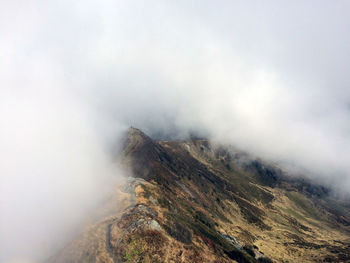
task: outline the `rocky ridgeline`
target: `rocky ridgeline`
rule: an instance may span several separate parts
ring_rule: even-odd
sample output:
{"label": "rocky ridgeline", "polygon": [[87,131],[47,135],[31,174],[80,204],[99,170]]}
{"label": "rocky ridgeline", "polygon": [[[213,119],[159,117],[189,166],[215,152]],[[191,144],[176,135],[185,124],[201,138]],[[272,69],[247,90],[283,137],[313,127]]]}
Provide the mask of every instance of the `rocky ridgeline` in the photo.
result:
{"label": "rocky ridgeline", "polygon": [[128,132],[127,137],[121,157],[123,165],[133,174],[120,189],[128,196],[128,201],[122,211],[96,224],[70,244],[50,261],[56,263],[98,262],[103,263],[132,262],[210,262],[214,263],[241,262],[350,262],[350,218],[349,203],[332,198],[328,189],[304,179],[293,178],[275,165],[263,161],[233,148],[215,145],[204,139],[193,139],[186,141],[155,141],[137,129],[131,128]]}

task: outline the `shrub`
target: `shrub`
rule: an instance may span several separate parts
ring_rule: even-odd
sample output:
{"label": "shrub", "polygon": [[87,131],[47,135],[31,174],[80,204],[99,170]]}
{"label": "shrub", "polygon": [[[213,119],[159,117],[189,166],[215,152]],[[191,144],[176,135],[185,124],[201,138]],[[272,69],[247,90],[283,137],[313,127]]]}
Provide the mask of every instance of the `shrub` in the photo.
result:
{"label": "shrub", "polygon": [[266,257],[260,257],[259,259],[258,257],[258,262],[261,263],[272,263],[274,262],[270,259]]}
{"label": "shrub", "polygon": [[243,248],[247,253],[253,257],[255,257],[255,252],[254,252],[252,247],[250,246],[245,245],[244,247],[243,245]]}

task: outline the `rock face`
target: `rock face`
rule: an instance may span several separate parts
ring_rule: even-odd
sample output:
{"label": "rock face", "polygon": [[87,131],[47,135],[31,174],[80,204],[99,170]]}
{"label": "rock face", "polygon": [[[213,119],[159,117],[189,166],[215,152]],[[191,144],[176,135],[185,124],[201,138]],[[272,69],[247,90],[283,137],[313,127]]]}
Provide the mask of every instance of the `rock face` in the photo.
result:
{"label": "rock face", "polygon": [[214,145],[203,139],[184,141],[154,141],[139,130],[130,128],[121,154],[124,166],[134,175],[120,189],[128,197],[123,207],[119,202],[120,212],[114,214],[92,226],[69,244],[59,253],[47,261],[56,263],[101,262],[109,263],[124,262],[321,262],[350,262],[350,202],[332,199],[328,189],[303,179],[294,179],[274,165],[250,157],[246,154],[236,150]]}

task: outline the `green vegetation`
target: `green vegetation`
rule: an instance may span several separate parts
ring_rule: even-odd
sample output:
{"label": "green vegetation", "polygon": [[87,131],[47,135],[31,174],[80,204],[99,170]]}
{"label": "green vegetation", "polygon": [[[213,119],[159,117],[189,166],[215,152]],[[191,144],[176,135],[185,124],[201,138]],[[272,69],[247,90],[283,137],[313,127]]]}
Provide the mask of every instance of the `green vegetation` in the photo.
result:
{"label": "green vegetation", "polygon": [[272,263],[274,262],[270,259],[266,257],[261,257],[259,258],[258,259],[258,263]]}
{"label": "green vegetation", "polygon": [[255,257],[255,253],[252,246],[246,245],[244,247],[243,245],[243,250],[244,250],[250,255],[253,257]]}
{"label": "green vegetation", "polygon": [[159,258],[160,259],[163,253],[163,246],[166,245],[164,237],[160,233],[156,231],[148,230],[149,231],[138,232],[130,236],[126,240],[125,247],[125,251],[123,259],[124,262],[131,263],[142,262],[147,263],[160,262]]}
{"label": "green vegetation", "polygon": [[145,198],[149,198],[151,196],[151,192],[144,184],[140,184],[141,188],[142,187],[144,191],[144,196]]}
{"label": "green vegetation", "polygon": [[195,219],[199,221],[205,225],[210,228],[213,228],[214,226],[214,222],[207,217],[204,213],[200,211],[196,211],[195,215]]}
{"label": "green vegetation", "polygon": [[239,249],[235,249],[226,253],[229,257],[230,258],[237,261],[239,263],[251,263],[256,262],[255,258],[254,258],[247,254],[242,251],[238,250]]}
{"label": "green vegetation", "polygon": [[265,214],[262,210],[255,206],[251,204],[247,201],[241,198],[238,197],[234,199],[239,206],[243,215],[248,222],[254,224],[258,226],[262,229],[268,230],[271,228],[265,224],[262,220],[265,215]]}
{"label": "green vegetation", "polygon": [[293,192],[286,192],[286,196],[292,201],[308,215],[312,217],[313,218],[319,219],[319,213],[309,199],[308,199],[303,195],[300,193],[292,191]]}
{"label": "green vegetation", "polygon": [[136,235],[132,241],[130,238],[130,242],[127,247],[124,258],[125,262],[135,262],[136,260],[136,259],[140,258],[142,254],[144,249],[147,244],[145,241],[141,239],[140,235]]}
{"label": "green vegetation", "polygon": [[188,228],[184,225],[178,222],[174,222],[172,223],[168,223],[168,224],[163,226],[164,228],[170,236],[174,237],[177,240],[185,244],[191,244],[192,240],[192,235]]}
{"label": "green vegetation", "polygon": [[166,208],[170,210],[171,206],[170,202],[163,196],[157,199],[157,200],[161,207]]}

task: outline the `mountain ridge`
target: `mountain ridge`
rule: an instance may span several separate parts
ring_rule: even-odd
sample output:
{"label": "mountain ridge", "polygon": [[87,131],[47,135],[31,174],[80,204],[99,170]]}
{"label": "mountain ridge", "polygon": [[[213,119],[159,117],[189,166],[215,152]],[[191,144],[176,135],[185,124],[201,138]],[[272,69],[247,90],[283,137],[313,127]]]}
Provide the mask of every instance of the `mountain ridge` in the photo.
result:
{"label": "mountain ridge", "polygon": [[132,175],[123,186],[118,188],[123,194],[124,198],[119,211],[97,223],[68,245],[59,253],[51,258],[49,262],[104,262],[108,263],[125,262],[344,262],[350,261],[350,207],[349,203],[334,199],[329,194],[329,190],[306,180],[289,177],[282,169],[257,159],[248,159],[242,162],[245,153],[233,151],[226,147],[213,145],[207,139],[195,139],[180,141],[155,141],[138,129],[129,128],[121,155],[122,164]]}

